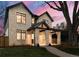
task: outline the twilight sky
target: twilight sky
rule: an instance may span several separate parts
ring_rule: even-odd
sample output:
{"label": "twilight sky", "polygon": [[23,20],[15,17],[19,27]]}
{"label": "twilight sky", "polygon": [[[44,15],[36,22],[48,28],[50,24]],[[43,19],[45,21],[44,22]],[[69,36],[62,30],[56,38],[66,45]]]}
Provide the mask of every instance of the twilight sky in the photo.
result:
{"label": "twilight sky", "polygon": [[[52,24],[53,25],[57,24],[58,23],[65,22],[66,24],[66,22],[62,13],[62,12],[51,9],[47,4],[46,5],[44,1],[23,1],[24,4],[28,7],[31,12],[37,15],[41,15],[43,13],[47,11],[50,15],[54,21]],[[15,5],[13,4],[19,3],[17,1],[11,2],[13,1],[6,1],[8,2],[4,1],[2,2],[0,2],[0,33],[3,33],[3,29],[5,29],[3,27],[4,23],[3,25],[4,19],[4,13],[2,12],[1,14],[2,9],[3,10],[8,6]],[[67,3],[69,11],[70,16],[71,18],[72,19],[73,6],[75,6],[73,4],[75,3],[71,1],[68,1]],[[73,21],[71,19],[71,22]],[[54,6],[53,3],[52,5]],[[78,7],[79,9],[79,4]],[[51,4],[51,3],[50,2],[50,4]],[[5,11],[4,10],[4,12],[5,12]]]}

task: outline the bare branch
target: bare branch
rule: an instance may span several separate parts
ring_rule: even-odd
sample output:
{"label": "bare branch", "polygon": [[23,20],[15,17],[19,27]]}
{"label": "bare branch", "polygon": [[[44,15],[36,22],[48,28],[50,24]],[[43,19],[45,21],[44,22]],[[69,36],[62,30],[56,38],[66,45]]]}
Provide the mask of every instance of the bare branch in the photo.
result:
{"label": "bare branch", "polygon": [[75,27],[78,21],[77,16],[76,10],[77,11],[78,2],[76,0],[74,3],[73,15],[73,24]]}
{"label": "bare branch", "polygon": [[78,11],[76,15],[79,17],[79,8]]}
{"label": "bare branch", "polygon": [[75,1],[73,13],[73,17],[77,14],[76,11],[77,11],[78,1]]}
{"label": "bare branch", "polygon": [[57,8],[61,9],[61,7],[57,5],[57,3],[53,1],[53,2],[56,6]]}
{"label": "bare branch", "polygon": [[71,25],[71,22],[68,10],[67,2],[65,0],[64,2],[60,1],[59,2],[59,3],[62,9],[62,11],[67,23],[67,24],[68,29]]}
{"label": "bare branch", "polygon": [[59,1],[59,2],[60,5],[63,11],[64,7],[63,5],[64,5],[62,1]]}
{"label": "bare branch", "polygon": [[64,12],[66,12],[67,15],[70,19],[69,15],[69,11],[68,8],[67,3],[65,0],[63,3],[63,8]]}
{"label": "bare branch", "polygon": [[50,5],[48,1],[47,3],[45,0],[45,4],[46,3],[51,7],[49,8],[53,8],[54,10],[63,11],[59,8],[56,8]]}

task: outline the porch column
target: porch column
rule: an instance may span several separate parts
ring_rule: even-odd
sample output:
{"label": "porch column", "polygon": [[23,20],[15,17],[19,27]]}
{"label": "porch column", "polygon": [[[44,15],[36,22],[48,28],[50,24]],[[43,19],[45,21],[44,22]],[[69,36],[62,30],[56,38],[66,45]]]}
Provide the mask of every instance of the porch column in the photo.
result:
{"label": "porch column", "polygon": [[49,33],[48,32],[50,31],[46,30],[45,33],[45,34],[46,46],[50,45],[49,44]]}
{"label": "porch column", "polygon": [[39,36],[39,29],[35,29],[35,46],[36,46],[40,43],[38,42]]}
{"label": "porch column", "polygon": [[57,44],[60,45],[61,43],[61,32],[57,32]]}

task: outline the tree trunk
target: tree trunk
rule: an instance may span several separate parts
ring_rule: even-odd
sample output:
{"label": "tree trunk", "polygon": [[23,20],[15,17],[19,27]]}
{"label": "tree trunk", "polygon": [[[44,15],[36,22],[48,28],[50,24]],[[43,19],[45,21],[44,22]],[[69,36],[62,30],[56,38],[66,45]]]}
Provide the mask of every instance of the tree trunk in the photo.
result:
{"label": "tree trunk", "polygon": [[73,31],[73,45],[76,47],[78,47],[78,36],[77,31]]}
{"label": "tree trunk", "polygon": [[72,30],[69,30],[69,34],[68,32],[69,36],[68,43],[69,45],[74,47],[78,47],[78,39],[77,41],[78,36],[77,31],[73,30],[75,31]]}
{"label": "tree trunk", "polygon": [[68,40],[68,44],[71,46],[78,47],[78,42],[77,37],[78,39],[78,35],[77,31],[72,28],[72,25],[68,30],[68,36],[69,34]]}
{"label": "tree trunk", "polygon": [[73,38],[73,37],[72,33],[73,35],[72,30],[69,30],[68,33],[69,37],[68,38],[68,43],[71,47],[72,46]]}

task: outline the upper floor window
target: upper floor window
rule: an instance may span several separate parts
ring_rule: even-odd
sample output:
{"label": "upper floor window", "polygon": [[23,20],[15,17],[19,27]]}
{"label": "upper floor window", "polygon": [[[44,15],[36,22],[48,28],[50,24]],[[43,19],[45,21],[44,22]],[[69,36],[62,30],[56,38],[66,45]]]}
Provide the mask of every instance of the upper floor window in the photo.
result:
{"label": "upper floor window", "polygon": [[49,21],[47,20],[44,21],[48,24]]}
{"label": "upper floor window", "polygon": [[25,24],[26,22],[26,14],[21,13],[17,12],[16,15],[17,19],[17,23],[20,23]]}
{"label": "upper floor window", "polygon": [[36,23],[35,22],[35,18],[32,18],[32,24]]}

